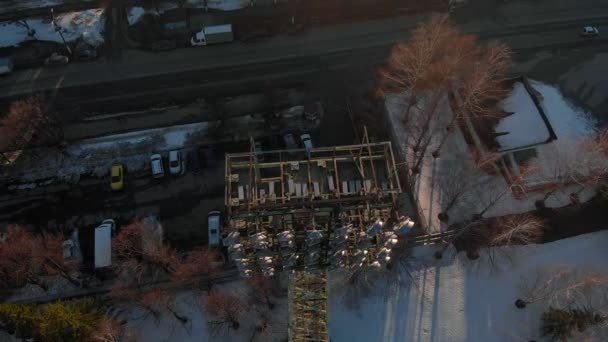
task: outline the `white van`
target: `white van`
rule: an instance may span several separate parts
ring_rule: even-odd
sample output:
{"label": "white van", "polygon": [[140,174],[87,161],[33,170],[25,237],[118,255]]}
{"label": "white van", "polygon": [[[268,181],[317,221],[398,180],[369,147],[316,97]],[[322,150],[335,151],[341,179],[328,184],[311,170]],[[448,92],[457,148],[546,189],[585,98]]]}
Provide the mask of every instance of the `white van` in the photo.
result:
{"label": "white van", "polygon": [[7,75],[12,73],[14,66],[12,62],[11,58],[6,58],[0,57],[0,75]]}
{"label": "white van", "polygon": [[209,246],[214,247],[218,247],[220,244],[220,227],[221,211],[211,211],[208,215],[208,226]]}
{"label": "white van", "polygon": [[163,178],[164,176],[164,172],[162,156],[159,154],[155,154],[150,157],[152,174],[154,178]]}

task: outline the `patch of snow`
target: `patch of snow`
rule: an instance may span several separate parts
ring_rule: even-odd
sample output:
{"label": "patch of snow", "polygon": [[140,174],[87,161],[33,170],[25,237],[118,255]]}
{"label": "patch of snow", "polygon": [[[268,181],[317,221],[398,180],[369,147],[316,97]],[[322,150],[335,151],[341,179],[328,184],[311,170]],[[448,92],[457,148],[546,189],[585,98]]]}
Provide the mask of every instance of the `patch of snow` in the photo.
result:
{"label": "patch of snow", "polygon": [[[0,13],[13,13],[19,11],[30,9],[40,9],[40,8],[56,6],[66,3],[65,0],[2,0],[0,6]],[[81,2],[92,2],[96,0],[78,0]],[[73,0],[71,2],[75,1]],[[69,3],[70,1],[67,1]]]}
{"label": "patch of snow", "polygon": [[[227,11],[241,9],[249,6],[250,2],[249,0],[208,0],[208,4],[209,8]],[[197,2],[201,3],[201,0],[191,0],[191,2]]]}
{"label": "patch of snow", "polygon": [[[531,304],[524,309],[519,309],[514,306],[515,299],[527,297],[523,285],[532,285],[535,279],[547,280],[558,272],[566,271],[567,277],[560,277],[556,288],[567,286],[587,275],[608,276],[608,251],[605,247],[608,242],[608,231],[602,231],[542,245],[533,245],[493,249],[482,251],[480,259],[474,261],[468,260],[464,252],[457,255],[447,264],[445,258],[432,264],[409,270],[411,276],[403,269],[390,281],[373,281],[372,293],[348,296],[352,289],[334,271],[330,272],[330,284],[331,288],[329,317],[331,340],[356,342],[379,341],[390,342],[413,341],[518,341],[543,340],[540,335],[541,314],[551,305],[563,308],[568,307],[568,300],[573,300],[582,305],[592,304],[595,309],[606,310],[605,285],[582,291],[563,292]],[[603,325],[595,329],[590,328],[572,340],[606,340],[607,326]],[[496,268],[489,260],[490,253],[496,257]]]}
{"label": "patch of snow", "polygon": [[531,81],[532,86],[542,95],[541,103],[544,108],[550,122],[558,138],[583,138],[588,137],[596,133],[597,126],[597,122],[590,113],[578,108],[563,96],[557,87],[549,85],[536,81]]}
{"label": "patch of snow", "polygon": [[[452,224],[470,220],[473,216],[485,210],[484,217],[493,217],[528,212],[534,210],[536,201],[545,199],[547,207],[558,208],[571,204],[570,194],[580,192],[579,201],[584,202],[595,196],[596,190],[592,185],[581,190],[581,185],[574,184],[561,186],[546,199],[544,190],[528,191],[524,197],[515,197],[502,174],[491,175],[479,168],[473,159],[471,151],[460,128],[455,130],[447,136],[439,158],[432,158],[431,153],[440,140],[451,115],[450,109],[446,101],[440,101],[437,112],[439,117],[432,121],[436,127],[429,128],[433,133],[429,141],[428,153],[423,156],[420,168],[420,173],[411,175],[413,184],[411,189],[423,227],[429,232],[439,232],[445,230]],[[402,159],[411,164],[415,158],[411,147],[415,144],[417,130],[420,125],[416,119],[418,111],[417,107],[412,108],[408,125],[403,125],[403,116],[407,95],[388,95],[385,104],[391,124],[391,134],[394,138],[396,152]],[[566,153],[574,148],[579,141],[571,139],[559,139],[548,144],[543,144],[536,147],[541,173],[526,177],[526,186],[554,183],[564,176],[564,167],[569,164],[563,160],[573,157]],[[458,198],[449,211],[449,222],[441,222],[438,218],[438,214],[447,208],[454,197],[459,192]],[[563,146],[570,146],[567,150]]]}
{"label": "patch of snow", "polygon": [[[105,25],[104,9],[92,9],[88,10],[58,14],[56,17],[56,23],[61,28],[61,32],[67,42],[73,42],[80,38],[86,42],[94,46],[98,46],[104,43],[103,33]],[[28,37],[27,30],[24,25],[13,22],[0,22],[0,47],[17,46],[24,41],[33,40],[55,41],[59,43],[63,42],[60,34],[56,31],[52,21],[48,19],[30,18],[25,18],[26,21],[30,28],[36,31],[35,37]]]}
{"label": "patch of snow", "polygon": [[548,129],[530,95],[522,82],[518,81],[514,83],[512,91],[508,98],[500,104],[507,114],[514,113],[502,119],[495,128],[495,132],[500,133],[509,133],[497,137],[497,141],[504,150],[516,148],[546,142],[551,137]]}
{"label": "patch of snow", "polygon": [[137,23],[141,20],[143,16],[146,12],[144,8],[140,7],[133,7],[129,10],[128,17],[128,21],[129,25],[133,25]]}
{"label": "patch of snow", "polygon": [[[207,3],[209,9],[212,9],[225,11],[229,11],[242,9],[247,7],[251,4],[249,0],[208,0]],[[172,1],[159,1],[159,9],[158,13],[154,7],[151,8],[146,12],[156,14],[161,14],[167,11],[175,9],[179,7],[176,2]],[[204,8],[204,0],[186,0],[184,7],[187,8]]]}
{"label": "patch of snow", "polygon": [[[172,341],[176,342],[199,341],[219,341],[232,342],[253,340],[252,336],[261,316],[260,309],[251,305],[244,298],[243,303],[243,310],[239,316],[240,326],[238,330],[227,328],[222,334],[214,334],[210,329],[207,321],[210,317],[204,308],[207,294],[201,291],[182,291],[175,294],[174,307],[175,311],[182,316],[188,317],[189,321],[185,324],[180,323],[171,313],[164,312],[158,317],[147,315],[140,308],[130,307],[120,313],[120,319],[127,319],[127,327],[134,329],[139,341]],[[269,316],[269,327],[266,334],[258,334],[259,341],[279,342],[287,339],[287,308],[286,297],[272,299],[275,304],[274,310],[264,310]],[[232,282],[214,285],[214,291],[239,295],[246,295],[248,290],[244,279]]]}

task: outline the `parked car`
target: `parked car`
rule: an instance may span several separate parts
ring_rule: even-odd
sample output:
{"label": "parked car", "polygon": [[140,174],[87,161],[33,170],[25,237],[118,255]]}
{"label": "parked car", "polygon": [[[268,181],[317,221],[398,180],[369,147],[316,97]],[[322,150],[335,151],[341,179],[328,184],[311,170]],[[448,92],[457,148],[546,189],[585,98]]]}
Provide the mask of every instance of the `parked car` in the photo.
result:
{"label": "parked car", "polygon": [[111,173],[110,171],[111,181],[111,189],[115,191],[118,191],[124,188],[124,168],[122,164],[113,164],[111,167]]}
{"label": "parked car", "polygon": [[580,31],[581,36],[588,37],[593,37],[599,35],[599,31],[596,27],[592,26],[587,26],[582,28],[581,33]]}
{"label": "parked car", "polygon": [[313,149],[313,146],[310,134],[302,134],[300,137],[303,145],[307,151],[309,151]]}
{"label": "parked car", "polygon": [[164,172],[162,156],[159,154],[155,154],[150,157],[152,174],[154,178],[163,178],[164,176]]}
{"label": "parked car", "polygon": [[214,247],[218,247],[220,244],[220,236],[221,216],[221,212],[219,211],[215,210],[208,213],[208,226],[209,246]]}
{"label": "parked car", "polygon": [[56,66],[60,66],[67,65],[69,62],[69,58],[66,56],[53,52],[49,57],[45,59],[44,64],[46,66],[52,67]]}
{"label": "parked car", "polygon": [[283,138],[285,143],[286,148],[290,150],[297,149],[298,149],[298,145],[297,145],[294,137],[293,134],[289,133],[287,134],[285,134]]}
{"label": "parked car", "polygon": [[170,173],[173,174],[183,174],[185,171],[183,160],[182,153],[181,151],[174,150],[169,152],[169,165]]}

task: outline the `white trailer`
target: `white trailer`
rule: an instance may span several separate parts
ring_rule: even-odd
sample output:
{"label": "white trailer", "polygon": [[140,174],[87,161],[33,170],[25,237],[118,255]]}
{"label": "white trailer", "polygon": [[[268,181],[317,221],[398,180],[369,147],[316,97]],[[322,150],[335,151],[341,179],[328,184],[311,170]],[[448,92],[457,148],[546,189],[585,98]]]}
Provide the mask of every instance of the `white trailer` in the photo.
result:
{"label": "white trailer", "polygon": [[234,39],[233,32],[231,23],[225,25],[205,26],[191,38],[191,46],[202,46],[221,43],[232,42]]}
{"label": "white trailer", "polygon": [[115,228],[115,224],[114,220],[110,219],[104,221],[95,229],[94,252],[94,267],[95,269],[107,267],[111,266],[111,239],[112,233]]}

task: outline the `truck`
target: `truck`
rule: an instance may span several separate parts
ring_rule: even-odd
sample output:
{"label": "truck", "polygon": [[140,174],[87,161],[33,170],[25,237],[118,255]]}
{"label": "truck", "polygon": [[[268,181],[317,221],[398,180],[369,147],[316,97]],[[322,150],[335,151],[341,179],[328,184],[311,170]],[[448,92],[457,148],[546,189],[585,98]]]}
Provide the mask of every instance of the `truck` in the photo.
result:
{"label": "truck", "polygon": [[0,75],[4,75],[12,73],[14,65],[13,67],[13,64],[11,58],[4,57],[0,57]]}
{"label": "truck", "polygon": [[226,24],[224,25],[206,26],[202,28],[203,29],[192,36],[190,41],[192,46],[202,46],[221,43],[232,42],[234,38],[233,32],[231,24]]}
{"label": "truck", "polygon": [[94,267],[95,269],[108,267],[111,266],[111,238],[112,234],[115,229],[115,223],[113,219],[107,219],[102,222],[95,230],[94,239]]}

